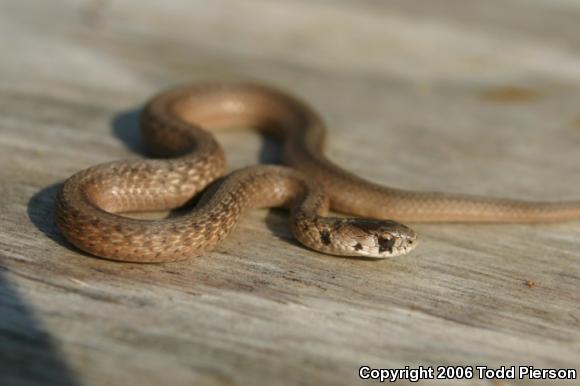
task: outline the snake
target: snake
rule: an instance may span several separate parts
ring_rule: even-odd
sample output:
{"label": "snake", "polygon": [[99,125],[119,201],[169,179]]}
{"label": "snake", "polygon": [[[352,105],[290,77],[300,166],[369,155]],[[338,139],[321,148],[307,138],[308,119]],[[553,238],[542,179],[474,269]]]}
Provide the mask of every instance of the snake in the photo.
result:
{"label": "snake", "polygon": [[[174,87],[158,94],[148,101],[142,111],[140,123],[143,140],[152,158],[115,161],[90,167],[75,174],[66,180],[56,195],[54,212],[56,225],[65,238],[82,251],[101,258],[125,262],[156,263],[176,261],[204,254],[219,245],[233,229],[247,211],[258,208],[280,207],[288,209],[291,234],[307,248],[326,254],[380,259],[404,255],[418,246],[418,234],[402,222],[515,223],[543,223],[580,219],[580,201],[531,201],[453,193],[405,190],[370,182],[338,166],[324,155],[327,129],[320,117],[307,103],[292,95],[269,85],[245,82],[210,82]],[[254,165],[225,174],[226,164],[224,151],[211,131],[235,128],[251,128],[280,141],[282,165]],[[185,206],[199,196],[197,204],[184,215],[154,220],[131,218],[123,214],[132,212],[170,210]],[[329,216],[331,210],[347,216]]]}

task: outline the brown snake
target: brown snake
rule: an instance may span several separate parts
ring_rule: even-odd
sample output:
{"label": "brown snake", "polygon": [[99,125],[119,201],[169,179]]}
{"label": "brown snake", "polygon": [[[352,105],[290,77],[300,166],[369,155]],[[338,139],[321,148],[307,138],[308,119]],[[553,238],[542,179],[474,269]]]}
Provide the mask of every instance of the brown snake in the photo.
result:
{"label": "brown snake", "polygon": [[[328,254],[379,258],[406,254],[418,244],[415,231],[399,223],[387,220],[431,222],[476,222],[521,223],[562,221],[580,218],[580,202],[533,202],[445,193],[408,191],[381,186],[364,180],[336,166],[323,155],[325,128],[318,116],[304,103],[278,90],[255,84],[233,83],[200,85],[175,88],[155,96],[145,107],[141,120],[144,139],[154,156],[175,158],[116,161],[95,166],[79,172],[68,179],[57,195],[55,217],[60,231],[77,247],[91,254],[113,260],[137,262],[168,262],[198,255],[216,246],[233,228],[242,214],[250,208],[283,206],[290,209],[291,231],[299,241],[310,248]],[[261,165],[241,169],[216,182],[225,171],[224,152],[212,134],[202,128],[217,128],[252,127],[282,140],[283,162],[292,167]],[[123,217],[115,213],[173,209],[184,205],[214,181],[196,207],[187,215],[159,220],[140,220]],[[326,217],[329,208],[369,219]]]}

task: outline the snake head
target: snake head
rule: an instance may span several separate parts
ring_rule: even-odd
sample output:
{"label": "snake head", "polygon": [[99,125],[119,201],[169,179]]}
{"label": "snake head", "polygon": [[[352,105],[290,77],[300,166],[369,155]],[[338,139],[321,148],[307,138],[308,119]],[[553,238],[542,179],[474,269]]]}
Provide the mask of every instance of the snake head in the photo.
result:
{"label": "snake head", "polygon": [[377,258],[383,258],[403,255],[415,248],[418,242],[416,232],[404,225],[393,221],[385,220],[349,219],[341,219],[334,224],[330,233],[331,239],[328,241],[334,241],[335,254],[350,256],[361,256]]}

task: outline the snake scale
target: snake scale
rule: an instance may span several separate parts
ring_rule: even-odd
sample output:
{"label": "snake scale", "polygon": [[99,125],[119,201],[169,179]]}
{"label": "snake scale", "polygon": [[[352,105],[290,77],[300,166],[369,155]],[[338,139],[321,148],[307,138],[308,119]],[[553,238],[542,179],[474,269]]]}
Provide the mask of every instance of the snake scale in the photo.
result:
{"label": "snake scale", "polygon": [[[515,223],[554,222],[580,218],[580,202],[537,202],[434,192],[420,192],[396,189],[371,183],[342,169],[326,158],[323,153],[326,131],[324,124],[314,111],[298,99],[268,86],[245,83],[210,83],[173,88],[157,95],[145,107],[141,117],[142,135],[154,158],[148,159],[116,161],[91,167],[70,177],[57,194],[55,212],[56,224],[65,237],[74,245],[90,254],[112,260],[149,263],[175,261],[198,255],[213,248],[228,235],[244,212],[253,208],[284,207],[290,209],[290,227],[294,236],[307,247],[327,254],[381,258],[405,254],[417,246],[417,235],[411,228],[391,220],[416,222]],[[282,160],[288,166],[258,165],[238,170],[224,177],[225,154],[209,130],[233,127],[251,127],[282,141]],[[187,215],[159,220],[142,220],[123,217],[119,213],[138,211],[167,210],[182,206],[205,189],[199,203]],[[357,216],[352,218],[328,217],[329,209]]]}

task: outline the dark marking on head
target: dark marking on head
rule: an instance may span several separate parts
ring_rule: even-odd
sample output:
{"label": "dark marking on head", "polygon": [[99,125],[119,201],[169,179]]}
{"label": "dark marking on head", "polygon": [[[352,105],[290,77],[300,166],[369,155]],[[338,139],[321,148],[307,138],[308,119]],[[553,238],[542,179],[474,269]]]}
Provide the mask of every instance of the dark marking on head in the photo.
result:
{"label": "dark marking on head", "polygon": [[381,227],[380,223],[376,221],[372,221],[361,219],[357,219],[356,223],[354,225],[363,231],[367,233],[373,233],[374,231],[378,231]]}
{"label": "dark marking on head", "polygon": [[381,253],[385,251],[392,253],[394,244],[395,244],[395,238],[388,239],[386,238],[378,237],[379,251]]}
{"label": "dark marking on head", "polygon": [[361,244],[359,243],[357,243],[354,247],[355,250],[358,251],[362,250],[363,248]]}
{"label": "dark marking on head", "polygon": [[353,225],[368,234],[372,234],[380,232],[386,228],[392,228],[394,231],[404,226],[401,224],[391,220],[373,220],[357,219]]}
{"label": "dark marking on head", "polygon": [[329,245],[331,244],[331,240],[330,233],[328,230],[322,230],[320,233],[321,242],[325,245]]}

